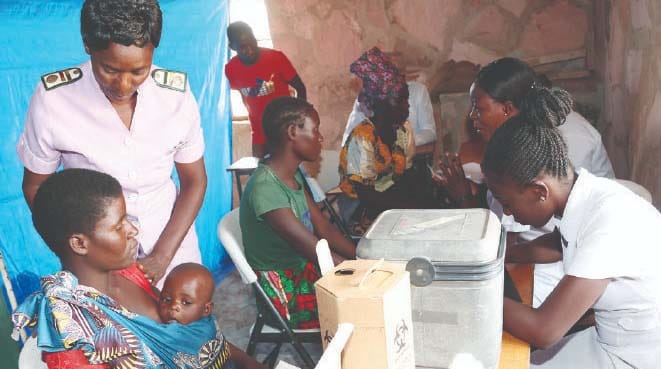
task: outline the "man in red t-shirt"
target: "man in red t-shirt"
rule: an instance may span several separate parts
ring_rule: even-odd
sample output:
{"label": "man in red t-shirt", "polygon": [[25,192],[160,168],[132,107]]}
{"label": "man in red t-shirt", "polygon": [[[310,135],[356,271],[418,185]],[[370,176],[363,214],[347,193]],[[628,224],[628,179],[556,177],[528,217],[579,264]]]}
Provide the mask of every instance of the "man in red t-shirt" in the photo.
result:
{"label": "man in red t-shirt", "polygon": [[306,88],[293,66],[286,56],[281,51],[258,47],[256,39],[249,25],[243,22],[233,22],[228,26],[227,33],[230,48],[238,54],[225,65],[225,74],[229,81],[231,88],[240,91],[243,101],[248,111],[252,132],[252,150],[253,156],[263,158],[268,152],[262,126],[262,113],[270,101],[277,97],[290,95],[289,86],[294,87],[298,98],[306,100]]}

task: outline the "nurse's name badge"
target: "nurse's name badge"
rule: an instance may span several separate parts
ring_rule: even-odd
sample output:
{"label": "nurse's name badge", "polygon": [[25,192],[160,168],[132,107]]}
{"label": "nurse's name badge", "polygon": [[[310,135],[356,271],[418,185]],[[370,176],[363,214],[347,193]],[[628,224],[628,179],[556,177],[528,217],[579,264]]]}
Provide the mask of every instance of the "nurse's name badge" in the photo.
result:
{"label": "nurse's name badge", "polygon": [[83,75],[82,71],[78,68],[70,68],[46,74],[41,77],[41,80],[46,90],[51,90],[58,87],[73,83],[79,80]]}
{"label": "nurse's name badge", "polygon": [[155,82],[158,86],[174,90],[181,92],[185,92],[186,88],[187,77],[186,73],[177,71],[161,69],[155,69],[152,73],[152,77]]}

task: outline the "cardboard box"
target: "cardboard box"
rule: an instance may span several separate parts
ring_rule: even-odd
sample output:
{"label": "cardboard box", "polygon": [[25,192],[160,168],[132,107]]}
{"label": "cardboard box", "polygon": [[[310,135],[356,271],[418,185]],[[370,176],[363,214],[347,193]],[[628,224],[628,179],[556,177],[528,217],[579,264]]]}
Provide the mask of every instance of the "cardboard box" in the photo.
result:
{"label": "cardboard box", "polygon": [[337,266],[315,284],[324,350],[334,335],[339,323],[353,323],[354,331],[342,354],[342,369],[415,369],[409,274],[402,265],[372,260],[349,260]]}

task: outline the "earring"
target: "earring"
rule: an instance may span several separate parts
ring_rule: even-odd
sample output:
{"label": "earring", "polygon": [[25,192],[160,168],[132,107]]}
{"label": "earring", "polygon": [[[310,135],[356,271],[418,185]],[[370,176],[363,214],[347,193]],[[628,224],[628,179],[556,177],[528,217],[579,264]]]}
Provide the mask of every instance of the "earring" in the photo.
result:
{"label": "earring", "polygon": [[545,196],[541,196],[540,199],[540,201],[544,202],[546,199],[546,197]]}

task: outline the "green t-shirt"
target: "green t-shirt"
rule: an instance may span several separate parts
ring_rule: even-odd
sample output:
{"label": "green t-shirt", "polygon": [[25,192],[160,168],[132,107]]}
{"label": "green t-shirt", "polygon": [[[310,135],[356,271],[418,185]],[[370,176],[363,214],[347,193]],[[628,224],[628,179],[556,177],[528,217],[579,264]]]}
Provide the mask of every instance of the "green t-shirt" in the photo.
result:
{"label": "green t-shirt", "polygon": [[277,209],[290,208],[294,214],[308,229],[313,230],[309,209],[307,205],[303,183],[304,179],[298,171],[294,177],[301,187],[297,190],[291,189],[278,178],[268,166],[260,163],[246,185],[240,205],[240,221],[246,258],[251,267],[256,270],[269,270],[294,268],[306,260],[303,256],[299,254],[283,239],[274,231],[264,218],[264,214]]}

